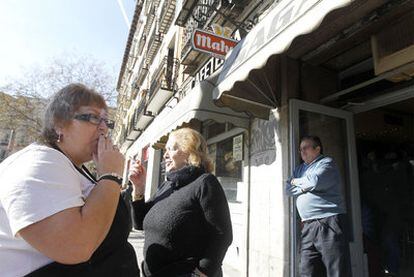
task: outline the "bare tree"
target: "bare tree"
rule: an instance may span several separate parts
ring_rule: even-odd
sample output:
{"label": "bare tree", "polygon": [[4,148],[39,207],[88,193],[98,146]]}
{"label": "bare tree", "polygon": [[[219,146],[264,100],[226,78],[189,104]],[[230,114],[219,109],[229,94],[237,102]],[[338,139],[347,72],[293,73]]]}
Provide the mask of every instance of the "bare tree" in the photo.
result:
{"label": "bare tree", "polygon": [[63,87],[71,83],[82,83],[94,89],[103,95],[110,107],[116,105],[115,72],[111,72],[101,63],[90,57],[84,56],[77,56],[73,54],[68,54],[61,57],[54,58],[50,62],[43,66],[32,67],[25,70],[23,77],[11,80],[5,85],[0,88],[0,100],[0,120],[1,124],[0,128],[16,129],[21,128],[25,129],[31,136],[36,137],[40,134],[43,114],[48,98],[54,93]]}

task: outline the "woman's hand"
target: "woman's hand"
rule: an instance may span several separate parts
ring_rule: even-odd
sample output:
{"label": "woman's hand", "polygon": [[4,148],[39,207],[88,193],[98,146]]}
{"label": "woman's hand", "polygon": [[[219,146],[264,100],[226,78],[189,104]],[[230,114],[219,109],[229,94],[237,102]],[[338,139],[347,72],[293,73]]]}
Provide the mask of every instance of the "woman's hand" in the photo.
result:
{"label": "woman's hand", "polygon": [[96,165],[98,176],[108,173],[115,173],[121,176],[123,175],[124,165],[124,156],[120,153],[118,148],[115,146],[110,138],[103,135],[100,135],[98,142],[97,151],[93,158]]}
{"label": "woman's hand", "polygon": [[132,161],[132,162],[129,169],[129,179],[133,185],[133,196],[135,196],[135,198],[140,198],[138,197],[144,195],[145,191],[146,175],[146,170],[140,161]]}

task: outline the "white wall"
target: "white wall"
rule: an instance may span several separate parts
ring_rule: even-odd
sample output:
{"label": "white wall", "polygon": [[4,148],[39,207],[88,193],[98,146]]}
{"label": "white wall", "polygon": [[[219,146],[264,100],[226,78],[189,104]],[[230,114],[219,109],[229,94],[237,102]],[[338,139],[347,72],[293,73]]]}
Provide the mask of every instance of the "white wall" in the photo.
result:
{"label": "white wall", "polygon": [[146,186],[145,195],[145,199],[149,199],[157,190],[159,181],[159,166],[161,157],[160,152],[159,150],[158,150],[153,149],[155,148],[149,147],[148,151],[149,151],[148,155],[149,153],[147,168]]}
{"label": "white wall", "polygon": [[269,276],[287,276],[288,263],[289,253],[288,252],[289,240],[285,238],[288,228],[287,198],[284,196],[283,179],[283,165],[289,161],[282,161],[282,140],[279,129],[281,125],[277,118],[279,113],[275,112],[271,116],[269,121],[257,119],[253,120],[251,128],[250,183],[249,248],[249,276],[259,276],[264,277]]}

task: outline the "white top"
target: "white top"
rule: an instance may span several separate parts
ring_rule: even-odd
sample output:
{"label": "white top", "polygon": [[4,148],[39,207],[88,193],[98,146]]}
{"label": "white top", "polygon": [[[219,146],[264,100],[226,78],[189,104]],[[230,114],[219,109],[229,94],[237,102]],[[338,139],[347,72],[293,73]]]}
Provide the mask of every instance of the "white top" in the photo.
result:
{"label": "white top", "polygon": [[59,151],[49,147],[37,144],[32,144],[9,157],[0,164],[0,268],[1,276],[23,276],[53,261],[35,249],[18,235],[19,230],[61,211],[69,208],[83,206],[86,198],[94,186],[89,180],[79,173],[69,159]]}

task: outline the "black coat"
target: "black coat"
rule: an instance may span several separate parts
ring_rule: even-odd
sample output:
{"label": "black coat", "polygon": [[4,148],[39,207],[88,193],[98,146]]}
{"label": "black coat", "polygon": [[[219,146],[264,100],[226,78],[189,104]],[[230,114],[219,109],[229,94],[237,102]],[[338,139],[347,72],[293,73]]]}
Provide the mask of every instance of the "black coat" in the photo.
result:
{"label": "black coat", "polygon": [[160,187],[154,196],[147,203],[143,200],[132,202],[137,225],[145,230],[144,259],[142,270],[145,276],[174,276],[191,272],[197,267],[201,271],[209,276],[213,276],[221,271],[221,264],[228,247],[232,241],[232,228],[228,204],[223,189],[215,176],[206,172],[201,168],[189,166],[174,172],[167,173],[167,180]]}

